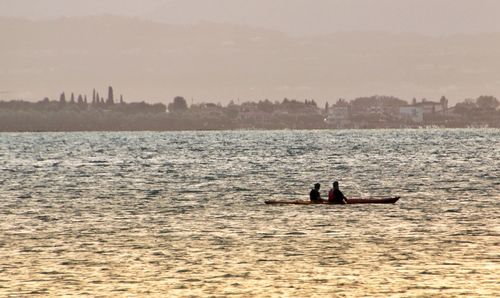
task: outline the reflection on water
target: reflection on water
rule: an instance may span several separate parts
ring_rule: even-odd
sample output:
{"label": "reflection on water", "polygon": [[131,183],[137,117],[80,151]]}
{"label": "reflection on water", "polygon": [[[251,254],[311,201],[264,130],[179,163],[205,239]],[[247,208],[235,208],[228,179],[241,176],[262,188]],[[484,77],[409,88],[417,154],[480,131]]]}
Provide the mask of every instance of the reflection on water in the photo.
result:
{"label": "reflection on water", "polygon": [[[58,295],[119,296],[141,295],[162,296],[342,296],[497,296],[500,292],[500,227],[499,223],[500,175],[500,130],[445,130],[221,132],[147,133],[72,133],[0,134],[0,296],[54,296]],[[333,179],[338,179],[345,194],[353,196],[401,195],[402,199],[395,205],[293,206],[269,206],[262,203],[266,199],[306,199],[311,184],[322,181],[324,195]]]}

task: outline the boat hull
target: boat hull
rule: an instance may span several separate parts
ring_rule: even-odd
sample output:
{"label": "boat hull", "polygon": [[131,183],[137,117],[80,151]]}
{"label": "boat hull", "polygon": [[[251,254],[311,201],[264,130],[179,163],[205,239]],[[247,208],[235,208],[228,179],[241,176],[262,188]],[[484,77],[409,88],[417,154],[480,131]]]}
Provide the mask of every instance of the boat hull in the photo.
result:
{"label": "boat hull", "polygon": [[[393,204],[398,201],[400,197],[389,197],[387,198],[351,198],[347,199],[347,204]],[[336,204],[325,201],[323,202],[315,202],[300,200],[291,201],[283,200],[266,200],[265,202],[266,204],[279,205],[289,204],[294,205],[314,205],[319,204],[332,205]]]}

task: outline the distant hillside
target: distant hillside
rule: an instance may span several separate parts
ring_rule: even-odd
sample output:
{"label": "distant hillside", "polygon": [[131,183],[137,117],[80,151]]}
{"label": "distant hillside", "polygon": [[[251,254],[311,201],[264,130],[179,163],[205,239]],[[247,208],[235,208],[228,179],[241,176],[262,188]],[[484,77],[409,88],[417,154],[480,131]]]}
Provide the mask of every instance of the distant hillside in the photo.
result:
{"label": "distant hillside", "polygon": [[204,21],[254,26],[281,31],[295,35],[325,34],[335,32],[350,31],[413,32],[434,36],[468,33],[500,32],[500,23],[497,18],[500,10],[500,0],[434,0],[430,1],[414,0],[239,0],[87,0],[83,1],[53,0],[0,0],[0,16],[12,17],[43,18],[72,17],[108,14],[137,17],[172,24],[195,24]]}
{"label": "distant hillside", "polygon": [[445,95],[453,101],[482,94],[500,95],[500,34],[435,38],[410,34],[346,33],[318,37],[296,38],[274,31],[231,25],[207,23],[191,26],[173,26],[130,18],[107,16],[40,21],[0,18],[0,100],[19,98],[38,100],[46,96],[54,98],[63,90],[89,94],[92,87],[113,85],[126,99],[168,102],[178,94],[195,101],[226,102],[232,99],[251,100],[265,99],[280,100],[285,97],[298,99],[313,98],[319,103],[343,97],[351,98],[363,95],[384,94],[397,96],[406,99],[425,97],[432,99]]}
{"label": "distant hillside", "polygon": [[141,16],[167,23],[195,24],[202,20],[262,27],[299,35],[322,34],[345,31],[364,31],[371,30],[387,32],[417,32],[432,36],[447,35],[455,33],[499,32],[500,28],[497,13],[500,9],[500,2],[496,0],[435,0],[429,1],[413,0],[258,0],[169,0],[161,4],[155,3],[156,7],[150,12]]}

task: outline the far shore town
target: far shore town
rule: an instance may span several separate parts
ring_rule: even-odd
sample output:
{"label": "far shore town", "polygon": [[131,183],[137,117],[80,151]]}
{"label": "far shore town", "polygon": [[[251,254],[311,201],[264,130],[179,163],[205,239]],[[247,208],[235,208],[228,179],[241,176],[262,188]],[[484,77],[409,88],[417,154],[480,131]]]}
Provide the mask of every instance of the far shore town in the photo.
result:
{"label": "far shore town", "polygon": [[319,107],[314,100],[298,100],[285,98],[281,101],[262,100],[255,102],[236,103],[232,101],[226,105],[211,103],[199,103],[188,105],[187,100],[180,96],[175,97],[171,103],[167,105],[161,103],[151,104],[143,101],[125,102],[122,95],[115,99],[113,88],[109,86],[106,99],[93,89],[92,98],[88,100],[86,95],[79,95],[62,93],[57,101],[46,98],[37,102],[18,100],[0,101],[0,131],[6,132],[29,131],[132,131],[151,130],[164,131],[187,130],[282,129],[365,129],[388,128],[452,128],[485,127],[500,128],[500,103],[495,96],[483,95],[473,99],[466,99],[453,106],[449,105],[447,97],[442,96],[436,100],[418,99],[414,98],[408,102],[392,96],[380,96],[360,97],[352,100],[338,99]]}

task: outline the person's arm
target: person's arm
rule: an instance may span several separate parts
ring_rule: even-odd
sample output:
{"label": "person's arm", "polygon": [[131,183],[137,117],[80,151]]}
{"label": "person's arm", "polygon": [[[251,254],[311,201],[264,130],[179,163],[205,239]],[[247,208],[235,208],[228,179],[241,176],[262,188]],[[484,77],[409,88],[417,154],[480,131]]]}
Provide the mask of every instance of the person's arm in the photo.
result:
{"label": "person's arm", "polygon": [[347,204],[347,199],[341,191],[339,189],[340,196],[342,200],[343,203],[346,204]]}

